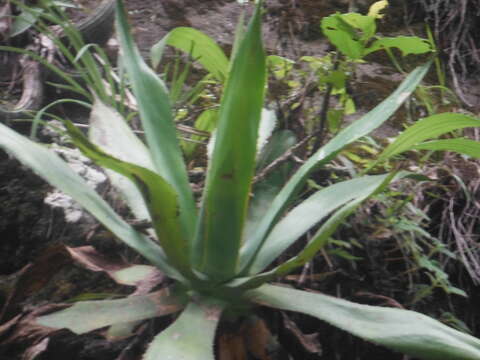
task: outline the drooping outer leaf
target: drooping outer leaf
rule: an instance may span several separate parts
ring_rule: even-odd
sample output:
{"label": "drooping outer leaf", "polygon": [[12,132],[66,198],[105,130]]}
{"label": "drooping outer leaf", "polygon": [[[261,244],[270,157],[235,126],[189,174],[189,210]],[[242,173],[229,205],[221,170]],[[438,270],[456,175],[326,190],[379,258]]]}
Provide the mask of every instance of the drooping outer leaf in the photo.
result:
{"label": "drooping outer leaf", "polygon": [[136,98],[142,123],[150,153],[156,170],[176,191],[179,197],[180,211],[180,217],[185,238],[192,239],[196,221],[196,209],[191,188],[189,184],[188,177],[177,137],[166,87],[156,74],[145,63],[138,51],[129,32],[129,28],[125,16],[123,1],[117,0],[117,30],[122,53],[122,59],[133,88]]}
{"label": "drooping outer leaf", "polygon": [[384,161],[393,156],[408,150],[426,140],[431,139],[458,129],[462,129],[468,127],[476,127],[480,126],[480,120],[471,116],[455,113],[442,113],[440,114],[436,114],[420,120],[400,134],[378,157],[376,163]]}
{"label": "drooping outer leaf", "polygon": [[[115,110],[101,102],[98,98],[96,98],[90,115],[89,128],[89,139],[107,153],[121,160],[141,166],[155,172],[152,162],[149,151],[141,140],[137,137],[124,119]],[[125,177],[111,170],[106,172],[112,184],[119,192],[129,206],[135,216],[141,220],[145,219],[150,220],[149,214],[141,195],[140,191],[136,188],[135,184]]]}
{"label": "drooping outer leaf", "polygon": [[256,148],[259,122],[264,99],[265,79],[265,56],[261,38],[261,12],[259,4],[234,58],[225,90],[221,101],[215,146],[212,159],[209,165],[199,224],[195,240],[194,263],[198,269],[215,279],[224,279],[232,276],[235,271],[247,209],[251,182],[255,167]]}
{"label": "drooping outer leaf", "polygon": [[330,296],[271,285],[264,285],[258,289],[247,292],[247,296],[250,300],[259,304],[284,310],[299,312],[316,317],[366,340],[382,345],[409,355],[428,360],[476,360],[480,358],[480,340],[451,328],[431,318],[416,312],[394,308],[378,307],[358,304]]}
{"label": "drooping outer leaf", "polygon": [[180,311],[184,305],[184,298],[170,292],[168,288],[145,295],[136,295],[121,299],[77,302],[70,308],[40,317],[36,320],[41,325],[54,328],[66,328],[77,334],[82,334],[90,331],[108,326],[148,319],[154,317],[163,316]]}
{"label": "drooping outer leaf", "polygon": [[97,251],[93,246],[82,246],[80,247],[64,247],[72,259],[79,265],[89,270],[96,272],[104,272],[113,279],[117,283],[136,287],[135,295],[145,294],[163,281],[165,276],[156,266],[140,264],[134,265],[126,261],[122,258],[113,258],[104,256]]}
{"label": "drooping outer leaf", "polygon": [[0,123],[0,146],[12,154],[25,165],[29,167],[51,184],[69,195],[93,215],[115,235],[129,246],[141,254],[169,276],[178,279],[182,279],[181,275],[167,263],[161,248],[146,237],[136,231],[118,216],[110,206],[92,189],[62,160],[52,152],[44,147],[29,140],[4,125]]}
{"label": "drooping outer leaf", "polygon": [[304,234],[321,221],[333,211],[338,208],[352,201],[360,200],[364,200],[374,193],[377,189],[389,176],[389,173],[384,175],[365,176],[337,183],[329,186],[316,192],[293,209],[280,221],[276,225],[272,230],[266,239],[264,244],[255,258],[250,269],[251,274],[256,274],[264,269],[284,251]]}
{"label": "drooping outer leaf", "polygon": [[146,278],[150,278],[157,274],[160,275],[159,271],[156,267],[149,265],[133,265],[123,259],[115,259],[101,255],[93,246],[70,247],[66,246],[65,249],[73,260],[79,265],[89,270],[96,272],[104,272],[107,274],[119,284],[135,286],[142,282]]}
{"label": "drooping outer leaf", "polygon": [[152,63],[154,68],[158,66],[162,56],[164,46],[169,45],[185,52],[200,63],[219,81],[223,83],[227,79],[229,63],[228,59],[218,44],[208,36],[200,31],[193,28],[185,27],[177,27],[171,31],[159,42],[152,47],[151,52]]}
{"label": "drooping outer leaf", "polygon": [[70,122],[65,120],[64,123],[72,140],[79,149],[88,157],[101,166],[111,169],[128,178],[137,188],[142,195],[145,204],[149,211],[152,222],[157,238],[171,263],[185,275],[190,276],[191,275],[188,243],[182,230],[179,220],[179,206],[176,193],[172,186],[156,173],[140,166],[117,159],[105,153],[92,143]]}
{"label": "drooping outer leaf", "polygon": [[259,225],[254,236],[247,240],[241,250],[240,266],[242,270],[247,270],[256,253],[275,223],[302,185],[310,173],[316,168],[332,158],[346,145],[366,135],[379,126],[391,116],[403,103],[409,96],[419,83],[428,70],[430,62],[414,70],[390,96],[367,114],[344,129],[324,146],[319,149],[314,155],[307,160],[291,178],[276,197],[268,211]]}
{"label": "drooping outer leaf", "polygon": [[191,302],[175,322],[169,327],[154,338],[142,360],[157,360],[161,359],[170,360],[214,360],[213,345],[216,327],[223,309],[222,305],[203,299],[197,299]]}

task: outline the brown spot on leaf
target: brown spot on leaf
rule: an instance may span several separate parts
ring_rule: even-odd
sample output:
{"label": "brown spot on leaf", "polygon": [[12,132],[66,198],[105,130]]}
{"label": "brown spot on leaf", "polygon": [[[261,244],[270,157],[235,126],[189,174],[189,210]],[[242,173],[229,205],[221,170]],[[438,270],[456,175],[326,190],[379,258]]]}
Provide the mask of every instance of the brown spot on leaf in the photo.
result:
{"label": "brown spot on leaf", "polygon": [[222,179],[227,180],[233,180],[234,178],[234,172],[232,171],[233,172],[222,174],[221,177]]}

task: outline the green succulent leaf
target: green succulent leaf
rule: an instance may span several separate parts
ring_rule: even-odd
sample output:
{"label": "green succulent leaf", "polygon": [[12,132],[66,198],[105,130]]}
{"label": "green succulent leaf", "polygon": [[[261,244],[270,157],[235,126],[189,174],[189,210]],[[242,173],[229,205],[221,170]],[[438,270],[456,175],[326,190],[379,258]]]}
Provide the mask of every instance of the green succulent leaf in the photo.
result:
{"label": "green succulent leaf", "polygon": [[[369,197],[381,191],[393,180],[399,179],[405,176],[412,176],[407,172],[401,172],[397,174],[388,174],[377,177],[378,182],[376,188],[370,188],[371,192],[366,192],[362,195],[348,202],[333,213],[319,228],[305,247],[299,254],[277,266],[271,270],[248,277],[240,277],[230,282],[227,286],[232,287],[238,287],[244,289],[251,289],[256,288],[265,283],[286,275],[290,273],[295,269],[303,265],[314,258],[318,251],[326,245],[335,231],[358,206]],[[261,270],[262,266],[258,266],[257,272]],[[271,259],[268,255],[263,257],[267,259]]]}
{"label": "green succulent leaf", "polygon": [[116,214],[112,208],[91,188],[62,160],[51,151],[44,147],[20,135],[4,125],[0,123],[0,147],[11,153],[25,165],[31,168],[53,186],[68,194],[87,210],[120,239],[142,255],[168,275],[176,279],[182,279],[179,273],[167,263],[163,252],[160,247],[145,236],[136,231]]}
{"label": "green succulent leaf", "polygon": [[140,265],[134,265],[115,271],[111,273],[112,278],[118,283],[121,284],[133,286],[138,286],[143,281],[159,274],[159,270],[154,267],[149,265],[138,264]]}
{"label": "green succulent leaf", "polygon": [[417,312],[393,308],[389,308],[357,304],[352,302],[318,293],[314,293],[277,286],[265,285],[257,289],[247,292],[247,296],[252,301],[259,304],[283,310],[299,312],[316,317],[332,325],[366,340],[412,356],[427,360],[476,360],[480,358],[480,340],[474,337],[453,329],[431,318]]}
{"label": "green succulent leaf", "polygon": [[258,133],[257,146],[256,151],[257,149],[257,157],[261,153],[263,149],[266,145],[268,140],[272,135],[277,125],[278,120],[274,110],[264,108],[261,112],[261,117],[259,125]]}
{"label": "green succulent leaf", "polygon": [[290,273],[295,269],[303,265],[312,259],[322,247],[326,245],[335,231],[357,207],[361,204],[363,199],[350,202],[339,209],[325,221],[309,243],[299,254],[271,270],[256,275],[236,278],[227,284],[228,287],[245,289],[254,289],[264,284],[275,280]]}
{"label": "green succulent leaf", "polygon": [[[261,112],[260,120],[258,128],[257,146],[256,147],[257,155],[257,159],[262,151],[263,147],[267,144],[268,139],[272,136],[273,131],[274,131],[277,124],[277,117],[274,111],[269,109],[263,108]],[[211,160],[217,136],[216,137],[216,132],[213,132],[207,147],[207,153],[209,160]]]}
{"label": "green succulent leaf", "polygon": [[291,259],[280,265],[271,272],[276,276],[283,276],[289,273],[296,268],[302,266],[314,258],[318,251],[326,245],[337,228],[342,225],[348,216],[360,205],[369,198],[382,191],[393,181],[409,176],[416,175],[403,171],[402,172],[383,175],[378,175],[376,180],[378,180],[376,188],[371,187],[370,192],[364,192],[362,196],[356,196],[356,198],[340,208],[327,219],[312,237],[312,238],[302,251]]}
{"label": "green succulent leaf", "polygon": [[242,271],[247,271],[257,251],[262,245],[275,223],[289,204],[292,199],[304,183],[310,173],[321,165],[333,158],[342,148],[374,130],[390,117],[403,103],[410,95],[425,75],[431,63],[428,63],[412,71],[392,94],[367,114],[341,131],[331,140],[306,161],[290,179],[275,198],[272,203],[272,205],[259,224],[255,233],[252,237],[246,240],[244,245],[241,250],[240,266]]}
{"label": "green succulent leaf", "polygon": [[261,38],[261,12],[258,6],[233,60],[232,66],[221,102],[215,145],[209,166],[193,254],[196,267],[213,279],[221,280],[234,276],[242,233],[248,206],[251,179],[254,174],[258,131],[264,96],[266,75],[265,56]]}
{"label": "green succulent leaf", "polygon": [[179,198],[179,214],[183,229],[187,239],[192,239],[196,221],[196,209],[192,191],[188,180],[188,176],[181,152],[167,92],[165,85],[155,73],[146,64],[140,55],[133,41],[125,15],[123,1],[117,0],[117,29],[123,61],[137,100],[139,111],[149,150],[157,173],[165,179],[175,190]]}
{"label": "green succulent leaf", "polygon": [[135,185],[142,196],[146,206],[148,209],[157,238],[171,263],[184,274],[191,275],[188,243],[179,220],[179,206],[176,192],[171,185],[156,173],[141,166],[120,160],[104,152],[91,142],[69,121],[63,121],[72,140],[79,149],[88,157],[100,166],[108,168],[126,177]]}
{"label": "green succulent leaf", "polygon": [[[270,173],[262,180],[253,186],[251,199],[249,206],[248,213],[243,235],[244,239],[248,239],[255,231],[257,226],[263,217],[278,192],[287,181],[292,169],[292,163],[286,162]],[[288,130],[275,131],[261,152],[257,160],[257,173],[265,168],[269,164],[280,156],[297,142],[295,134]]]}
{"label": "green succulent leaf", "polygon": [[[335,210],[351,202],[364,201],[377,191],[380,186],[384,184],[385,180],[391,179],[390,173],[385,175],[365,176],[337,183],[329,186],[316,192],[293,209],[281,220],[276,225],[272,230],[257,254],[250,270],[252,274],[258,273],[265,268],[283,252],[309,230],[328,216]],[[315,244],[315,236],[309,246]]]}
{"label": "green succulent leaf", "polygon": [[169,289],[165,289],[146,295],[134,295],[126,298],[113,300],[85,301],[77,302],[71,307],[54,313],[39,317],[36,322],[41,325],[53,328],[66,328],[77,334],[83,334],[101,328],[109,326],[123,324],[170,314],[180,311],[184,305],[182,298],[171,293]]}
{"label": "green succulent leaf", "polygon": [[189,303],[187,307],[173,324],[161,333],[157,335],[148,347],[147,351],[142,360],[174,359],[177,360],[214,360],[213,344],[215,335],[215,331],[223,309],[222,305],[203,298],[201,299],[196,299]]}
{"label": "green succulent leaf", "polygon": [[[245,13],[246,12],[242,11],[239,16],[236,26],[235,30],[234,41],[231,52],[230,57],[230,59],[234,59],[237,55],[237,52],[244,37],[245,31],[245,23],[246,25],[245,18]],[[229,66],[229,73],[233,65],[233,61],[230,61]]]}
{"label": "green succulent leaf", "polygon": [[[150,170],[155,171],[149,152],[145,145],[135,134],[118,112],[103,103],[97,98],[94,103],[90,116],[89,127],[89,138],[91,142],[98,146],[105,152],[115,157],[120,160],[132,163],[141,166]],[[141,220],[150,220],[150,215],[140,192],[137,188],[134,183],[124,176],[114,171],[107,170],[107,174],[112,184],[127,203],[135,216]]]}
{"label": "green succulent leaf", "polygon": [[221,48],[212,38],[200,31],[189,27],[177,27],[169,32],[163,39],[152,47],[151,52],[151,58],[154,69],[158,66],[162,57],[165,45],[169,45],[183,51],[196,60],[219,81],[222,83],[226,81],[228,73],[229,61]]}

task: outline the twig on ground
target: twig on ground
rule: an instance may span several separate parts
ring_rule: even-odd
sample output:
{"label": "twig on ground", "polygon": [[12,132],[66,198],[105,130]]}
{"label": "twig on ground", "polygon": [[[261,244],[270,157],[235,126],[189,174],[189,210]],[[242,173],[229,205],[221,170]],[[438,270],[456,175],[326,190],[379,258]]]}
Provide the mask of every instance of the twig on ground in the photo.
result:
{"label": "twig on ground", "polygon": [[301,140],[300,142],[291,147],[282,154],[271,163],[260,171],[260,173],[255,176],[253,180],[254,184],[262,180],[269,174],[276,169],[282,164],[293,156],[295,151],[307,143],[312,138],[318,134],[315,132]]}

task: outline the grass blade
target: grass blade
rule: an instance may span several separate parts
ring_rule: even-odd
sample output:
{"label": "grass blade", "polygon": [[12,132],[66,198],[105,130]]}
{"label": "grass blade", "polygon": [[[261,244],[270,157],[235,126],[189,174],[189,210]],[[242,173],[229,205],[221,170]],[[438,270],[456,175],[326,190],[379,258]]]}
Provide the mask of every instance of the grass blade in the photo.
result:
{"label": "grass blade", "polygon": [[228,59],[218,44],[208,36],[200,31],[189,27],[177,27],[171,31],[159,42],[152,47],[151,52],[151,58],[154,69],[159,65],[165,45],[169,45],[183,51],[191,56],[195,60],[196,60],[219,81],[222,83],[227,79],[229,63]]}
{"label": "grass blade", "polygon": [[439,113],[420,120],[408,128],[397,137],[394,142],[389,145],[378,157],[376,163],[379,163],[386,160],[391,157],[405,151],[411,150],[412,147],[426,140],[431,139],[458,129],[462,129],[468,127],[476,127],[480,126],[480,119],[475,118],[467,115],[455,113]]}
{"label": "grass blade", "polygon": [[452,151],[470,156],[476,158],[480,158],[480,142],[468,139],[447,139],[445,140],[439,140],[426,142],[418,145],[414,145],[412,149],[419,150],[447,151]]}

